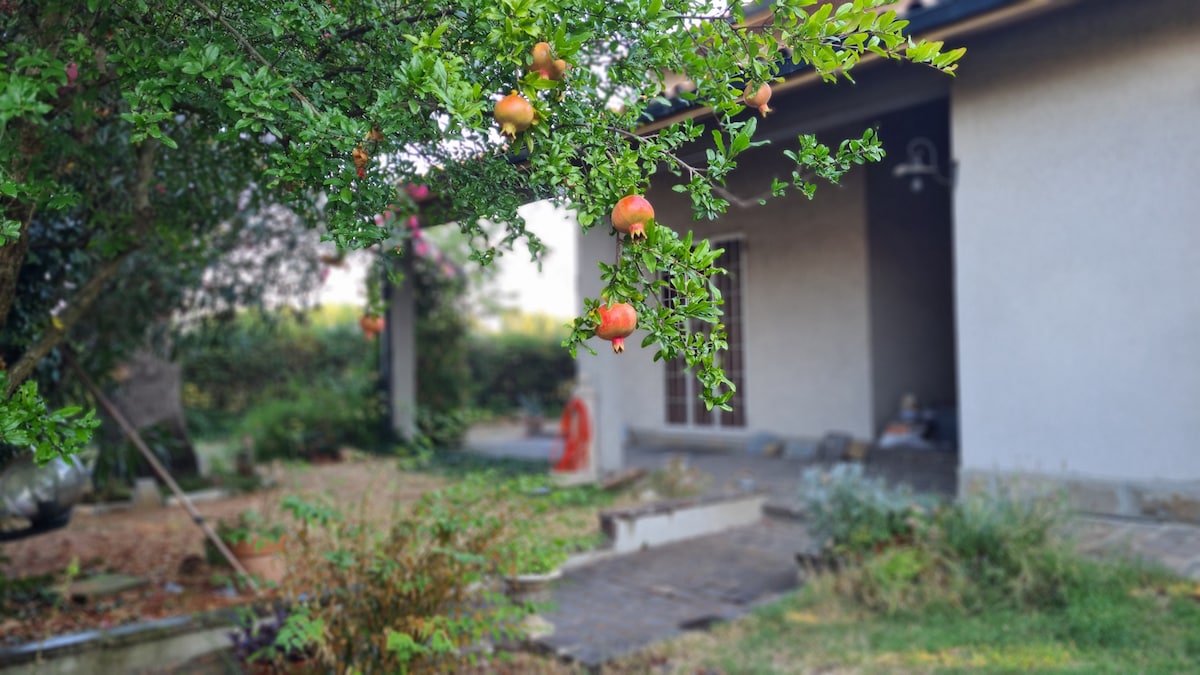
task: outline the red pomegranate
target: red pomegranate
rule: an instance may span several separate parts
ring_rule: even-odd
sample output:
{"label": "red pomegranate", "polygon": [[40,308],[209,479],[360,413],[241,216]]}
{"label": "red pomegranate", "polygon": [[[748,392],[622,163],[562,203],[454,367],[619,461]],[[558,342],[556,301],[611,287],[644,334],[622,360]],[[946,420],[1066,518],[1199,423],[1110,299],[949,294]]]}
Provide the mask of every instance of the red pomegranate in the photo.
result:
{"label": "red pomegranate", "polygon": [[763,117],[774,110],[767,106],[772,94],[772,90],[769,84],[763,83],[754,89],[753,84],[747,84],[744,93],[744,99],[747,106],[757,108]]}
{"label": "red pomegranate", "polygon": [[356,168],[356,172],[359,178],[365,178],[365,168],[369,161],[370,157],[369,153],[361,146],[356,146],[352,152],[352,159]]}
{"label": "red pomegranate", "polygon": [[384,330],[385,324],[383,317],[371,314],[367,314],[360,318],[359,324],[366,338],[369,340],[373,339]]}
{"label": "red pomegranate", "polygon": [[631,334],[637,326],[637,313],[628,303],[611,303],[607,307],[601,304],[597,309],[600,319],[600,323],[595,332],[596,336],[611,341],[614,353],[621,354],[624,350],[624,338]]}
{"label": "red pomegranate", "polygon": [[535,111],[530,102],[514,90],[507,96],[497,103],[494,110],[494,118],[500,123],[502,132],[513,138],[520,132],[525,130],[533,123],[535,116]]}
{"label": "red pomegranate", "polygon": [[625,233],[632,239],[646,238],[646,227],[654,217],[654,210],[650,202],[640,195],[629,195],[618,201],[611,214],[611,219],[613,227],[620,232]]}

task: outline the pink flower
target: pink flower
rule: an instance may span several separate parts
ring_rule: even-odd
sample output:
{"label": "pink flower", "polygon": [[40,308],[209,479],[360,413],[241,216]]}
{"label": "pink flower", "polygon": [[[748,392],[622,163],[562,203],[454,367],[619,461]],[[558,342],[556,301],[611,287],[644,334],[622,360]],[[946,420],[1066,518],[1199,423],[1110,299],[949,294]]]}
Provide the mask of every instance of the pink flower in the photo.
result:
{"label": "pink flower", "polygon": [[419,241],[415,248],[417,255],[422,257],[426,256],[429,252],[429,245],[423,241]]}
{"label": "pink flower", "polygon": [[426,185],[418,185],[410,183],[406,187],[407,194],[414,200],[420,202],[430,198],[431,194],[430,188]]}
{"label": "pink flower", "polygon": [[78,67],[76,62],[71,62],[66,65],[65,70],[68,87],[74,84],[78,76]]}

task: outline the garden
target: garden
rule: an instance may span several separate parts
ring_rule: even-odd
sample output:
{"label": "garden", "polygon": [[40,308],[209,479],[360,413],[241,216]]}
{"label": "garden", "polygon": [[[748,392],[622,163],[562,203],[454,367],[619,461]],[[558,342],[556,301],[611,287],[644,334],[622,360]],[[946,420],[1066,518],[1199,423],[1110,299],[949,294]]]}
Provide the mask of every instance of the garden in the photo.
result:
{"label": "garden", "polygon": [[[689,222],[790,195],[813,199],[819,186],[885,154],[874,128],[848,138],[765,138],[758,125],[776,86],[794,72],[847,83],[860,61],[899,62],[952,76],[965,50],[913,38],[889,1],[752,3],[477,0],[222,2],[0,0],[0,355],[0,467],[53,478],[7,482],[0,554],[0,639],[44,667],[43,653],[90,639],[114,650],[131,625],[161,620],[233,635],[233,645],[180,667],[179,672],[321,672],[570,671],[576,667],[527,650],[546,591],[566,561],[598,545],[598,512],[636,492],[552,485],[544,463],[483,462],[457,451],[471,423],[513,416],[534,431],[566,403],[575,358],[599,340],[685,363],[702,405],[729,410],[734,386],[721,365],[727,345],[716,251],[686,228]],[[1081,558],[1060,537],[1062,515],[1038,502],[929,503],[840,468],[804,479],[810,525],[823,546],[806,554],[803,589],[749,617],[610,663],[613,672],[1069,670],[1179,672],[1200,659],[1194,587],[1149,566]],[[613,258],[592,271],[602,288],[559,330],[485,334],[472,325],[464,298],[465,283],[500,256],[546,253],[517,208],[543,198],[571,212],[580,229],[612,237]],[[368,267],[365,301],[352,308],[317,308],[311,298],[325,275],[357,257]],[[414,328],[417,346],[416,401],[388,401],[389,338]],[[729,188],[742,153],[777,140],[789,169],[740,197]],[[652,177],[675,181],[682,209],[655,208],[645,197]],[[415,326],[396,326],[391,298],[399,290],[415,297]],[[395,404],[415,406],[416,429],[400,438],[388,413]],[[167,472],[191,495],[199,515],[165,504],[175,492]],[[57,497],[80,492],[91,483],[75,513]]]}

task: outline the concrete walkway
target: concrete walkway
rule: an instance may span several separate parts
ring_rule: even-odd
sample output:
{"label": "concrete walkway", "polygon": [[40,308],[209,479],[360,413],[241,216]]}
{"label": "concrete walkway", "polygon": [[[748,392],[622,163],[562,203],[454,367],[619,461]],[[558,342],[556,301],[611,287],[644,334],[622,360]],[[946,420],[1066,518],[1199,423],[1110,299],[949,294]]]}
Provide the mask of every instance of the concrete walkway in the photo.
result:
{"label": "concrete walkway", "polygon": [[798,580],[795,553],[809,544],[804,525],[791,519],[766,518],[758,524],[612,558],[567,571],[554,592],[555,608],[542,616],[556,627],[554,633],[537,642],[542,649],[591,667],[692,630],[705,629],[714,622],[731,620],[797,586]]}
{"label": "concrete walkway", "polygon": [[1077,516],[1072,525],[1070,535],[1076,540],[1078,548],[1086,554],[1138,558],[1160,564],[1180,575],[1200,582],[1200,527],[1177,523],[1126,520],[1085,516]]}

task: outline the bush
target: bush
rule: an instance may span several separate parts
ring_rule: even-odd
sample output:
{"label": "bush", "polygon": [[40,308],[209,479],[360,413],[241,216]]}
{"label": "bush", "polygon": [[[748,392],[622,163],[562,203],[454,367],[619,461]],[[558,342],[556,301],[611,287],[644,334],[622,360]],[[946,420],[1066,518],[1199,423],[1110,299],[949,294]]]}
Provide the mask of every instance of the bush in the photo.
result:
{"label": "bush", "polygon": [[[265,315],[246,312],[228,320],[208,322],[181,337],[177,351],[184,375],[183,399],[189,422],[201,438],[245,431],[243,417],[261,416],[263,422],[275,417],[310,417],[306,411],[317,404],[331,401],[330,388],[359,405],[376,390],[378,379],[378,343],[366,342],[355,324],[356,310],[346,308],[307,316],[287,312]],[[293,406],[287,405],[297,398],[304,399]],[[376,417],[382,412],[371,410]]]}
{"label": "bush", "polygon": [[468,356],[471,377],[473,405],[495,413],[506,414],[527,406],[524,402],[532,402],[551,415],[565,406],[575,375],[575,364],[569,353],[561,346],[562,335],[529,335],[518,333],[502,333],[494,335],[471,335]]}
{"label": "bush", "polygon": [[253,441],[256,461],[276,459],[309,460],[315,457],[334,456],[343,445],[374,451],[379,445],[383,432],[385,413],[383,401],[379,395],[364,388],[361,382],[294,383],[289,393],[261,402],[249,410],[237,428],[239,435],[249,436]]}
{"label": "bush", "polygon": [[914,495],[908,487],[891,487],[882,478],[865,476],[862,465],[842,463],[827,471],[815,467],[802,473],[800,489],[812,535],[825,547],[840,556],[859,557],[886,544],[912,539],[914,528],[936,503],[931,497]]}
{"label": "bush", "polygon": [[468,427],[473,417],[468,411],[461,409],[439,412],[433,409],[425,407],[418,407],[416,421],[417,430],[421,436],[421,442],[431,448],[441,450],[461,448]]}
{"label": "bush", "polygon": [[[863,477],[861,466],[839,465],[829,472],[809,471],[803,476],[804,496],[814,533],[841,564],[833,583],[838,591],[871,609],[890,613],[936,607],[970,611],[999,607],[1021,610],[1063,609],[1092,592],[1100,564],[1082,559],[1053,534],[1062,527],[1066,512],[1060,499],[1019,499],[1004,495],[979,495],[951,504],[935,504],[915,497],[905,490],[887,487],[882,481]],[[1104,632],[1100,621],[1093,626],[1095,632]]]}
{"label": "bush", "polygon": [[[288,580],[293,612],[324,628],[317,651],[321,664],[339,672],[446,672],[474,657],[484,640],[517,637],[520,619],[528,608],[518,607],[493,588],[492,579],[530,557],[560,560],[559,542],[532,525],[546,511],[520,493],[523,483],[499,480],[494,474],[476,474],[439,491],[426,494],[384,533],[320,507],[311,507],[294,500],[287,506],[303,521],[297,536],[302,560]],[[324,594],[313,598],[311,590],[325,589]]]}

